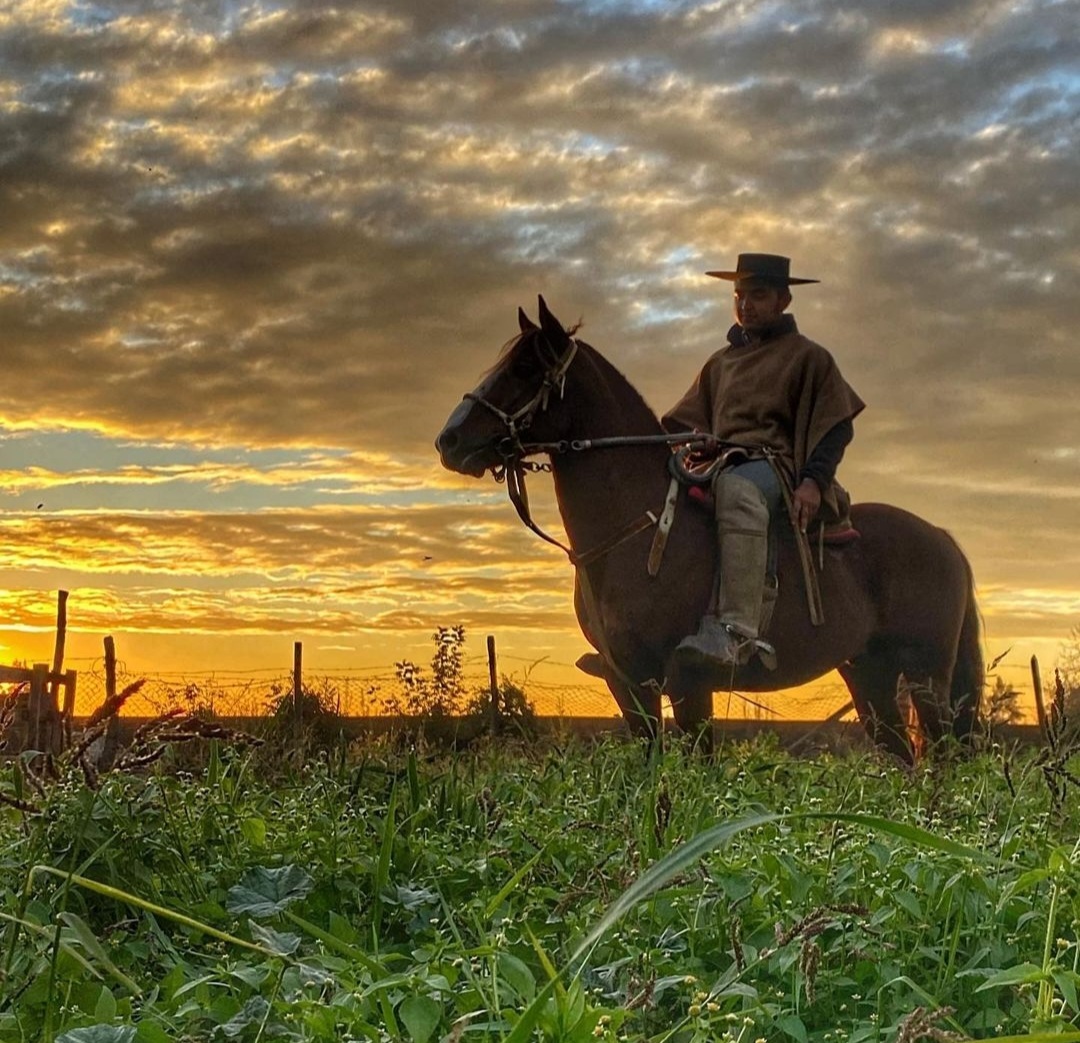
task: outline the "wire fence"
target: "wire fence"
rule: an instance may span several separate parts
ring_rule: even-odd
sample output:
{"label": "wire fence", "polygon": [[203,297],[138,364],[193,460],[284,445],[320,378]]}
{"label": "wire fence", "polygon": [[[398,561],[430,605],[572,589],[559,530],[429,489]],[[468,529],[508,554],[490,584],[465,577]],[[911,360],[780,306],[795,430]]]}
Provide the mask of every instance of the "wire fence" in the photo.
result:
{"label": "wire fence", "polygon": [[[291,671],[281,667],[244,671],[225,669],[200,672],[149,672],[128,670],[121,662],[116,671],[116,691],[141,681],[141,687],[124,703],[123,716],[152,717],[176,708],[205,711],[224,717],[258,717],[272,712],[276,702],[293,691],[295,678]],[[540,716],[597,718],[618,716],[617,705],[603,683],[582,674],[579,684],[567,679],[575,673],[571,664],[531,661],[503,654],[499,664],[511,666],[505,678],[521,690]],[[401,699],[405,691],[394,664],[339,670],[304,670],[301,687],[318,695],[325,705],[344,717],[376,717],[390,713],[394,699]],[[823,683],[794,690],[769,693],[718,692],[713,698],[716,718],[806,721],[821,720],[840,710],[850,700],[843,683]],[[106,676],[104,659],[69,661],[78,671],[75,717],[87,716],[106,700]],[[464,700],[490,689],[488,664],[483,656],[463,657],[460,691]]]}

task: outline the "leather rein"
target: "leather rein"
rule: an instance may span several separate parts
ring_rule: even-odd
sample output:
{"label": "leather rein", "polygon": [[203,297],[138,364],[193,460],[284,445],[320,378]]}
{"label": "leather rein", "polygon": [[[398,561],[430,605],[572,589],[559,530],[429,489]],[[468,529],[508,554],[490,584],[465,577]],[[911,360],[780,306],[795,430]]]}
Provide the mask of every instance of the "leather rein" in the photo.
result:
{"label": "leather rein", "polygon": [[[578,351],[578,341],[570,336],[568,349],[547,368],[537,392],[522,406],[510,414],[476,392],[465,393],[464,399],[481,405],[501,420],[508,432],[495,448],[505,463],[491,470],[497,482],[506,481],[509,498],[523,524],[543,540],[562,549],[574,567],[584,567],[598,560],[640,532],[655,526],[657,531],[649,557],[648,572],[656,576],[673,519],[679,484],[709,484],[713,469],[697,472],[688,468],[687,457],[695,446],[726,447],[736,445],[698,432],[669,435],[617,436],[587,439],[526,443],[520,439],[537,415],[547,410],[552,393],[557,391],[560,399],[564,397],[566,374]],[[682,447],[672,454],[669,463],[672,480],[660,515],[648,510],[622,527],[600,544],[580,554],[543,530],[532,517],[525,477],[527,472],[551,471],[552,464],[527,461],[526,457],[539,454],[551,455],[605,448],[657,444]]]}

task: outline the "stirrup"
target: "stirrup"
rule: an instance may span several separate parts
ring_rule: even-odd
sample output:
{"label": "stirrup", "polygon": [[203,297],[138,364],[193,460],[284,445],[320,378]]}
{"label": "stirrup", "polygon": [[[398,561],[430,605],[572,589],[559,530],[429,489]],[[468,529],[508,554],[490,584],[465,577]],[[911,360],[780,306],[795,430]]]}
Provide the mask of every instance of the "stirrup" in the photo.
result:
{"label": "stirrup", "polygon": [[736,653],[740,666],[745,665],[757,655],[766,669],[772,671],[777,668],[777,658],[774,646],[761,638],[751,638],[740,633],[736,628],[729,624],[722,624],[735,641]]}
{"label": "stirrup", "polygon": [[765,668],[770,671],[776,670],[778,663],[776,652],[774,646],[768,642],[761,639],[753,639],[753,644],[755,651]]}

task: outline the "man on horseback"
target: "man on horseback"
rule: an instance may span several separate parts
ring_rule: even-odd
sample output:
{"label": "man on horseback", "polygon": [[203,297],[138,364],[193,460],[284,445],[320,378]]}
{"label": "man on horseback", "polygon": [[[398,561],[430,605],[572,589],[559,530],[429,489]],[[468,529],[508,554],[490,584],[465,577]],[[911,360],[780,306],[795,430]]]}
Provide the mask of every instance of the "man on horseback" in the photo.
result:
{"label": "man on horseback", "polygon": [[766,645],[759,639],[766,627],[777,595],[775,525],[790,502],[792,518],[802,535],[819,515],[834,519],[842,513],[837,495],[846,500],[834,476],[864,403],[848,385],[828,351],[802,335],[788,309],[792,285],[814,283],[819,280],[791,277],[789,258],[771,254],[740,254],[734,271],[709,271],[706,275],[734,282],[734,324],[728,332],[728,344],[710,357],[686,394],[662,419],[668,432],[703,431],[739,448],[723,448],[713,484],[720,568],[712,610],[703,618],[699,631],[683,640],[675,652],[682,662],[698,666],[740,666]]}

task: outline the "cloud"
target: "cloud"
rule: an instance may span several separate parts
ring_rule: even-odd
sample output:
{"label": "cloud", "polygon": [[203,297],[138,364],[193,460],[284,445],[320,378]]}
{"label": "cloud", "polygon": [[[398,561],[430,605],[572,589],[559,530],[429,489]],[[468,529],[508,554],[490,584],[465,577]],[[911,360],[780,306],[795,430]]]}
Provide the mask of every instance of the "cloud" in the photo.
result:
{"label": "cloud", "polygon": [[[1070,334],[1080,322],[1075,133],[1078,49],[1070,4],[1056,2],[766,3],[459,2],[322,4],[57,5],[23,0],[0,18],[0,309],[7,379],[0,384],[0,423],[7,431],[96,433],[140,458],[45,462],[27,440],[0,443],[0,481],[7,503],[48,493],[49,527],[27,516],[5,522],[21,567],[119,577],[184,573],[333,576],[385,567],[419,605],[437,604],[399,562],[436,551],[444,584],[490,567],[473,582],[469,612],[487,613],[520,554],[541,560],[484,491],[435,472],[431,444],[445,417],[515,329],[514,310],[543,292],[566,322],[586,318],[584,331],[661,410],[681,393],[729,323],[723,291],[700,273],[748,248],[782,252],[822,284],[795,295],[801,327],[830,348],[868,405],[842,473],[858,497],[899,501],[957,532],[982,575],[1023,588],[1080,587],[1071,545],[1079,422],[1061,396],[1080,376]],[[503,519],[460,542],[426,508],[444,496],[458,517]],[[379,536],[378,506],[427,504]],[[414,620],[430,610],[370,611],[362,619]],[[463,611],[465,593],[446,588],[447,605]],[[275,461],[244,459],[243,452],[281,452]],[[194,603],[169,618],[196,620]],[[550,591],[539,568],[527,581]]]}

